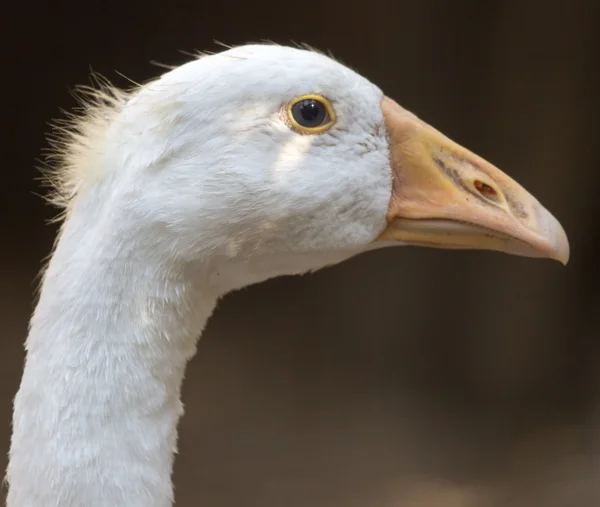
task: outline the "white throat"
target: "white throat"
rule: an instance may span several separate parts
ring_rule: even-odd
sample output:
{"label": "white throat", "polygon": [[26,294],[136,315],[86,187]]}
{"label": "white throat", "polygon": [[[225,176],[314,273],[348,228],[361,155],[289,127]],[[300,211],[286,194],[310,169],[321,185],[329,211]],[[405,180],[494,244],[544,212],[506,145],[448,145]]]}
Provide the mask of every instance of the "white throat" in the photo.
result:
{"label": "white throat", "polygon": [[197,340],[220,295],[210,285],[201,267],[183,264],[161,265],[150,249],[140,249],[116,224],[88,214],[82,205],[67,222],[47,271],[27,342],[27,360],[21,385],[15,401],[14,428],[8,477],[11,486],[8,497],[8,507],[168,507],[172,504],[171,468],[176,445],[177,423],[182,413],[180,390],[186,364],[195,352]]}
{"label": "white throat", "polygon": [[277,257],[251,261],[224,261],[200,255],[203,261],[187,262],[168,257],[151,242],[152,234],[135,228],[120,209],[108,214],[98,213],[94,203],[108,199],[101,188],[80,198],[71,210],[44,278],[40,298],[31,321],[25,369],[15,401],[10,461],[6,477],[10,483],[7,507],[169,507],[174,503],[171,476],[177,437],[177,423],[183,412],[180,393],[186,365],[195,353],[197,341],[218,300],[226,292],[264,280],[281,272],[303,272],[337,262],[360,252],[352,249],[326,255],[291,256],[282,262]]}

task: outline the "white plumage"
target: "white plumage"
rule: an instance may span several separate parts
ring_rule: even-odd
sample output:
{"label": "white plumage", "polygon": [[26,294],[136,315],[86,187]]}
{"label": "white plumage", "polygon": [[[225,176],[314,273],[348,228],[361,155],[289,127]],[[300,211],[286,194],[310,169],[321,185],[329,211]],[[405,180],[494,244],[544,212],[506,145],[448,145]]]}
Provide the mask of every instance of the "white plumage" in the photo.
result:
{"label": "white plumage", "polygon": [[[54,176],[55,200],[66,208],[66,219],[45,276],[27,342],[27,363],[15,402],[14,427],[8,472],[8,507],[170,507],[173,502],[171,472],[178,420],[183,411],[179,396],[186,363],[196,351],[196,341],[219,298],[230,291],[280,275],[306,272],[336,263],[361,252],[394,244],[423,244],[453,248],[486,248],[567,260],[568,243],[560,225],[536,200],[500,171],[444,137],[388,99],[379,88],[351,70],[317,52],[270,45],[244,46],[194,60],[129,93],[105,89],[64,139],[60,166]],[[321,97],[335,115],[311,130],[295,123],[291,107],[301,97]]]}

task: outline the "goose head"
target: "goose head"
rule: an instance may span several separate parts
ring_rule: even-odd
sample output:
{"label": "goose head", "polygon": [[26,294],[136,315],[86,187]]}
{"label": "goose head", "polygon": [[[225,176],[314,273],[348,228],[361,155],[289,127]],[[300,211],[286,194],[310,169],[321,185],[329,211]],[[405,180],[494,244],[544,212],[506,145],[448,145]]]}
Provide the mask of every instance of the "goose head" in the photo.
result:
{"label": "goose head", "polygon": [[112,111],[113,116],[94,147],[102,146],[102,167],[113,168],[100,176],[107,208],[148,241],[154,251],[186,262],[209,261],[216,276],[229,277],[229,289],[280,275],[301,273],[330,265],[367,250],[393,245],[412,245],[442,248],[485,249],[532,257],[547,257],[566,263],[569,255],[568,241],[561,225],[530,193],[496,167],[441,134],[387,96],[376,85],[345,66],[318,52],[272,45],[248,45],[194,60],[137,89]]}
{"label": "goose head", "polygon": [[15,402],[9,470],[9,506],[93,505],[98,506],[173,505],[171,471],[181,405],[179,394],[186,363],[194,355],[197,339],[221,294],[275,276],[312,271],[374,248],[395,245],[488,249],[567,262],[569,245],[561,225],[537,200],[497,168],[456,144],[385,96],[377,86],[335,61],[316,52],[275,46],[244,46],[190,62],[137,89],[123,94],[113,89],[95,94],[97,100],[62,145],[63,168],[55,174],[59,202],[66,205],[66,218],[44,278],[27,341],[27,363]]}

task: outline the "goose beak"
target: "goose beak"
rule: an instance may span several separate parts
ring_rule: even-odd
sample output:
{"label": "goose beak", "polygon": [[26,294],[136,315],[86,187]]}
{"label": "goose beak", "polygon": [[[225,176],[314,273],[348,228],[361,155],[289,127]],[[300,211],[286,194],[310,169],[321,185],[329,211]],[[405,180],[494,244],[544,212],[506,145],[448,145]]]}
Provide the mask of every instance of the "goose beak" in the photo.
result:
{"label": "goose beak", "polygon": [[398,241],[406,244],[439,248],[493,250],[521,256],[555,259],[566,265],[569,258],[569,243],[565,232],[558,220],[521,186],[493,165],[449,139],[385,96],[381,104],[389,137],[393,181],[387,219],[388,225],[378,239],[384,241]]}

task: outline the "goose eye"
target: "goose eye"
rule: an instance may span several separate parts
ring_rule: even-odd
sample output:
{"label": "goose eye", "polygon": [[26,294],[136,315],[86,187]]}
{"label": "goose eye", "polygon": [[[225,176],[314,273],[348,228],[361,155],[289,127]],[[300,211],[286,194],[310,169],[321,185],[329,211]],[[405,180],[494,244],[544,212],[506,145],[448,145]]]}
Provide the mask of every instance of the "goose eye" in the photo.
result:
{"label": "goose eye", "polygon": [[327,112],[324,105],[316,100],[312,99],[305,99],[296,103],[292,108],[292,114],[297,123],[303,127],[312,128],[320,126],[327,117]]}
{"label": "goose eye", "polygon": [[302,132],[309,133],[316,133],[325,131],[333,125],[335,118],[335,114],[331,105],[324,97],[316,96],[304,96],[296,99],[289,104],[288,109],[288,116],[293,128]]}

